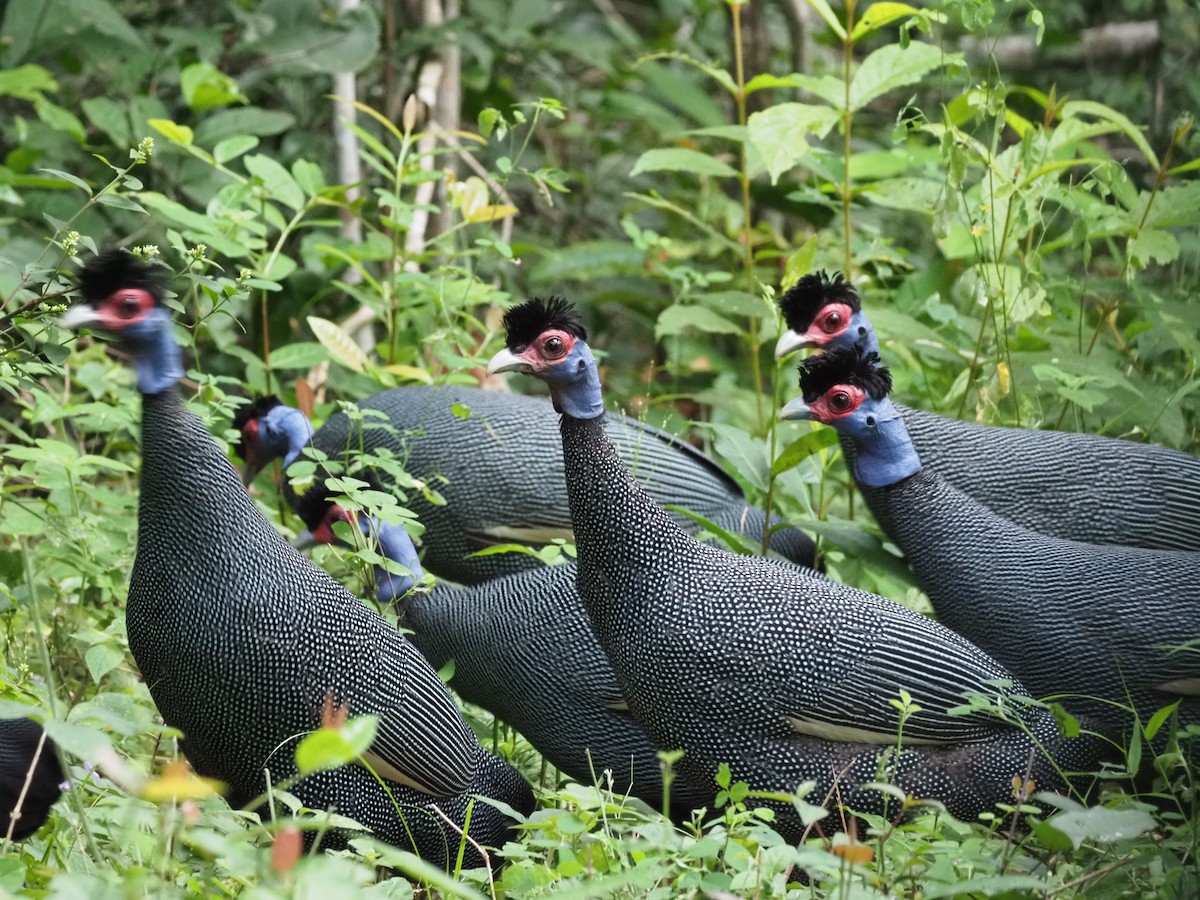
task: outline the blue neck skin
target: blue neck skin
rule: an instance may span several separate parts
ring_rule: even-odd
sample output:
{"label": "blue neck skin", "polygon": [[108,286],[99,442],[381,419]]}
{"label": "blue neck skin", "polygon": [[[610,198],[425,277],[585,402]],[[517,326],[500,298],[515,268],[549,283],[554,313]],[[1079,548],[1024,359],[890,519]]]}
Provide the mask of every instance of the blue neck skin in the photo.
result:
{"label": "blue neck skin", "polygon": [[358,520],[359,528],[366,537],[375,539],[383,556],[407,569],[410,574],[406,576],[388,572],[381,566],[376,566],[374,571],[377,585],[377,598],[380,603],[391,604],[408,592],[423,577],[423,569],[420,564],[415,546],[403,526],[391,525],[362,514]]}
{"label": "blue neck skin", "polygon": [[264,461],[282,456],[284,471],[299,458],[305,447],[310,443],[313,432],[311,424],[302,411],[291,407],[281,405],[273,408],[260,419],[258,445],[259,453]]}
{"label": "blue neck skin", "polygon": [[133,349],[133,361],[137,377],[138,388],[144,394],[156,394],[173,388],[184,375],[179,345],[173,335],[171,317],[167,310],[155,307],[142,321],[123,329],[122,337]]}
{"label": "blue neck skin", "polygon": [[840,347],[851,347],[857,344],[861,344],[866,352],[881,352],[877,337],[870,322],[861,310],[852,315],[849,326],[824,349],[828,350]]}
{"label": "blue neck skin", "polygon": [[541,374],[550,387],[555,407],[561,413],[580,420],[594,419],[605,415],[597,364],[587,344],[581,339],[576,341],[571,353],[564,361]]}
{"label": "blue neck skin", "polygon": [[904,424],[890,399],[886,398],[865,403],[842,427],[853,442],[856,450],[855,475],[861,485],[878,488],[894,485],[921,471],[922,465]]}

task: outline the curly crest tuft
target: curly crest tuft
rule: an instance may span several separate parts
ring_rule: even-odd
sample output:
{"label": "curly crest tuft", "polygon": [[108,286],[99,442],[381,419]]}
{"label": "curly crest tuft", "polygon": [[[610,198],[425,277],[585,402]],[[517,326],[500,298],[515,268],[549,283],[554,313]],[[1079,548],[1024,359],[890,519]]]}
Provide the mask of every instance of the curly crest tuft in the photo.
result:
{"label": "curly crest tuft", "polygon": [[822,308],[833,302],[845,303],[855,312],[861,311],[861,302],[856,290],[844,277],[841,272],[830,274],[823,270],[803,277],[783,294],[778,303],[788,328],[799,333],[807,331]]}
{"label": "curly crest tuft", "polygon": [[510,351],[519,352],[529,345],[543,332],[552,328],[564,331],[586,341],[586,332],[573,305],[560,296],[547,299],[535,298],[512,308],[505,313],[503,323],[506,333],[506,344]]}
{"label": "curly crest tuft", "polygon": [[876,351],[865,352],[861,343],[853,346],[834,349],[808,358],[799,366],[800,386],[805,402],[812,403],[831,388],[840,384],[848,384],[858,387],[875,400],[883,399],[890,391],[892,384],[890,372],[886,367],[879,365],[880,357]]}
{"label": "curly crest tuft", "polygon": [[79,286],[86,303],[93,304],[104,300],[120,289],[132,288],[146,290],[157,302],[161,302],[163,290],[163,280],[158,270],[139,259],[126,249],[111,249],[98,254],[87,261],[77,275]]}

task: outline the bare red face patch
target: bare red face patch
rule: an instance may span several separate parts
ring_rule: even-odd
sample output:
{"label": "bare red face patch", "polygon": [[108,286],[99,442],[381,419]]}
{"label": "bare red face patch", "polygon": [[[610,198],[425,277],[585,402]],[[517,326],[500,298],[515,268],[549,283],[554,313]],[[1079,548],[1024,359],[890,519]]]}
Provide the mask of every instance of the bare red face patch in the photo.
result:
{"label": "bare red face patch", "polygon": [[819,421],[827,424],[844,418],[859,408],[866,396],[863,390],[853,385],[841,384],[831,388],[809,405],[812,417]]}
{"label": "bare red face patch", "polygon": [[807,331],[803,335],[805,342],[812,345],[823,346],[831,340],[845,332],[849,325],[854,312],[849,305],[844,303],[835,302],[827,305],[821,309]]}
{"label": "bare red face patch", "polygon": [[119,332],[130,326],[143,320],[155,308],[155,302],[150,292],[139,288],[126,288],[116,291],[97,305],[96,310],[100,327],[113,332]]}

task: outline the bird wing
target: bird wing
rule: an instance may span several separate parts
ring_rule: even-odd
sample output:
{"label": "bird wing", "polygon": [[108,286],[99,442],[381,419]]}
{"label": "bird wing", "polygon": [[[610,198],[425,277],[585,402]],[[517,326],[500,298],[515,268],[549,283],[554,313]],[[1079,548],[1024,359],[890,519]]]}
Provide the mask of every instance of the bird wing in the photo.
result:
{"label": "bird wing", "polygon": [[376,737],[365,757],[378,774],[426,793],[440,796],[464,792],[472,783],[478,763],[479,742],[464,720],[450,692],[414,646],[396,632],[380,642],[377,676],[372,683],[372,690],[363,702],[364,710],[380,716]]}

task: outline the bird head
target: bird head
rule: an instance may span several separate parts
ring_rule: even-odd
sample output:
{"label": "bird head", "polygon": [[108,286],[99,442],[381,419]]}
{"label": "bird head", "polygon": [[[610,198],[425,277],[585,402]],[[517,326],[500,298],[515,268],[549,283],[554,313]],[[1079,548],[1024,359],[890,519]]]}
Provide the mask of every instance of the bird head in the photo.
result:
{"label": "bird head", "polygon": [[596,363],[586,341],[586,333],[572,305],[563,299],[555,297],[548,300],[534,299],[510,309],[504,316],[507,346],[493,357],[486,368],[489,374],[517,370],[537,377],[549,384],[556,409],[576,418],[593,418],[603,413]]}
{"label": "bird head", "polygon": [[799,367],[802,396],[787,403],[779,413],[780,419],[807,419],[831,426],[850,438],[856,451],[855,476],[864,486],[879,487],[894,484],[920,470],[921,464],[898,412],[888,396],[892,385],[890,372],[879,364],[879,354],[855,344],[833,349],[805,360]]}
{"label": "bird head", "polygon": [[157,271],[125,249],[114,249],[97,255],[88,261],[78,274],[79,286],[84,299],[65,313],[58,321],[60,327],[75,330],[85,327],[110,333],[129,350],[138,372],[138,387],[145,393],[155,393],[172,387],[183,375],[178,345],[171,333],[171,315],[162,304],[163,287]]}
{"label": "bird head", "polygon": [[311,439],[313,428],[302,411],[285,405],[276,396],[262,396],[239,408],[233,420],[233,427],[240,433],[233,450],[243,461],[243,483],[249,485],[261,469],[276,458],[283,458],[285,470],[297,459]]}
{"label": "bird head", "polygon": [[423,575],[416,548],[406,529],[363,514],[356,515],[341,505],[324,498],[310,496],[299,501],[296,507],[307,528],[296,538],[295,545],[302,548],[316,544],[345,544],[335,532],[334,527],[339,522],[347,523],[358,546],[364,541],[374,545],[382,557],[406,569],[408,574],[390,573],[382,564],[374,567],[377,600],[383,604],[391,604],[409,592]]}
{"label": "bird head", "polygon": [[823,271],[804,276],[781,296],[779,305],[788,329],[779,339],[775,352],[776,358],[781,358],[800,348],[819,348],[830,349],[862,342],[869,350],[877,350],[877,342],[869,321],[862,312],[860,299],[854,287],[839,272],[831,275]]}

